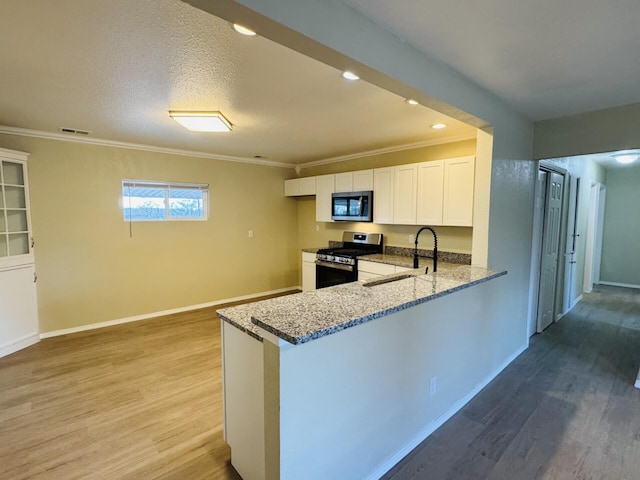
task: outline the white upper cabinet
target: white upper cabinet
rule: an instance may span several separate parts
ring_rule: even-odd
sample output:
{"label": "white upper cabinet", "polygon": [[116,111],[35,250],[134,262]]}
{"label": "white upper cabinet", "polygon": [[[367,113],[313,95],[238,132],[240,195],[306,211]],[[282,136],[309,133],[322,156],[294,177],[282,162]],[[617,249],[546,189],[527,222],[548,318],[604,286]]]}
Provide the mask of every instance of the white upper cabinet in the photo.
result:
{"label": "white upper cabinet", "polygon": [[332,195],[335,191],[335,175],[331,174],[332,175],[324,175],[315,177],[316,181],[315,183],[316,195],[316,221],[331,222],[331,201]]}
{"label": "white upper cabinet", "polygon": [[394,172],[394,167],[387,167],[385,168],[379,168],[374,170],[373,196],[374,210],[373,208],[374,223],[383,224],[393,224],[394,185],[395,181]]}
{"label": "white upper cabinet", "polygon": [[353,191],[373,191],[374,181],[374,172],[371,168],[370,170],[365,170],[357,171],[353,172]]}
{"label": "white upper cabinet", "polygon": [[373,191],[373,169],[365,170],[335,174],[335,192],[346,192],[369,191]]}
{"label": "white upper cabinet", "polygon": [[335,174],[335,192],[350,192],[354,191],[353,184],[353,180],[354,172],[347,172],[345,173]]}
{"label": "white upper cabinet", "polygon": [[471,156],[444,160],[444,193],[443,224],[454,226],[472,226],[473,220],[473,207],[475,172],[475,157]]}
{"label": "white upper cabinet", "polygon": [[417,183],[417,164],[405,165],[394,167],[394,196],[393,223],[398,224],[409,225],[416,224]]}
{"label": "white upper cabinet", "polygon": [[422,225],[432,225],[437,226],[443,224],[444,181],[444,161],[440,160],[418,164],[417,179],[417,210],[416,223]]}
{"label": "white upper cabinet", "polygon": [[[475,174],[475,156],[470,156],[442,160],[326,175],[285,180],[285,196],[316,195],[316,221],[331,222],[331,194],[335,192],[373,191],[373,223],[383,224],[454,226],[472,226]],[[0,258],[2,253],[2,235],[4,226],[2,222],[7,220],[0,217]],[[3,207],[0,203],[0,213]]]}
{"label": "white upper cabinet", "polygon": [[315,195],[315,177],[307,177],[303,178],[299,178],[287,180],[284,181],[285,196],[298,196]]}

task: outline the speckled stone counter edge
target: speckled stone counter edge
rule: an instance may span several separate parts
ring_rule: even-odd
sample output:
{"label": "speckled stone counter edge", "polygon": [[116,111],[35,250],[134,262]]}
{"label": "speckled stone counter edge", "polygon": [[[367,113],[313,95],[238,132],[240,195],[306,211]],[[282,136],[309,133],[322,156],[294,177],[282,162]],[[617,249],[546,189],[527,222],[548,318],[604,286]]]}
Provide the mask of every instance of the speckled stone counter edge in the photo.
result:
{"label": "speckled stone counter edge", "polygon": [[507,271],[490,272],[486,277],[465,283],[431,295],[385,309],[372,314],[361,317],[322,329],[318,330],[306,335],[295,337],[275,328],[259,319],[252,317],[251,321],[261,328],[292,344],[296,345],[304,343],[371,321],[375,319],[395,313],[412,307],[482,283],[507,274]]}
{"label": "speckled stone counter edge", "polygon": [[232,325],[257,340],[263,343],[263,339],[261,335],[252,329],[252,327],[255,328],[255,324],[251,323],[250,326],[246,326],[236,321],[231,317],[221,313],[221,310],[218,310],[216,313],[220,319]]}

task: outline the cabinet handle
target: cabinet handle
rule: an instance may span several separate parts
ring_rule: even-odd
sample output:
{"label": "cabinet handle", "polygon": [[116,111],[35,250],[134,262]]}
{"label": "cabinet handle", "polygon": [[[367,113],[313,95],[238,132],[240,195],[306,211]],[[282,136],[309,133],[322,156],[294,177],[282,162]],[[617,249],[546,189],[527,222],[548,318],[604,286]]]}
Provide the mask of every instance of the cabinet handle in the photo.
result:
{"label": "cabinet handle", "polygon": [[35,242],[34,237],[31,237],[31,248],[33,249],[35,246]]}
{"label": "cabinet handle", "polygon": [[34,272],[34,278],[33,282],[36,283],[37,281],[37,274],[38,273]]}

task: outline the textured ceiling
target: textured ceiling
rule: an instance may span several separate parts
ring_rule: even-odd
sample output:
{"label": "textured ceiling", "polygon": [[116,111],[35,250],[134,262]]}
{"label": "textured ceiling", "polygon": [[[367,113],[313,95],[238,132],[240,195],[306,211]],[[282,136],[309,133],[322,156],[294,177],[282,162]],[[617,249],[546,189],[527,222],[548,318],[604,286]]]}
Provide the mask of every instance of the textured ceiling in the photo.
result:
{"label": "textured ceiling", "polygon": [[503,99],[515,109],[534,120],[540,120],[610,107],[640,102],[640,34],[638,28],[640,17],[640,0],[603,1],[599,0],[525,1],[501,0],[470,1],[416,0],[338,0],[352,7],[385,29],[450,66]]}
{"label": "textured ceiling", "polygon": [[[0,10],[0,125],[57,133],[61,127],[92,131],[90,137],[245,158],[262,156],[273,162],[298,164],[371,150],[421,142],[439,143],[454,138],[475,138],[475,129],[421,106],[411,108],[399,96],[363,82],[345,82],[337,70],[258,36],[250,38],[239,35],[226,22],[178,0],[58,0],[54,2],[39,0],[3,2]],[[235,125],[232,134],[190,133],[168,117],[168,110],[220,110]],[[429,125],[443,121],[450,125],[445,131],[433,131]]]}

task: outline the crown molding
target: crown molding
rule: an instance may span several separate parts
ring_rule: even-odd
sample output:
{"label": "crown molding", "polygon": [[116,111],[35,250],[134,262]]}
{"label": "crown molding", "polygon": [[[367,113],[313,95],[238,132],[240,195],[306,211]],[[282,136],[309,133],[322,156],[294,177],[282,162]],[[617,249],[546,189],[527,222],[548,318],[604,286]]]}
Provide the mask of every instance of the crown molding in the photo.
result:
{"label": "crown molding", "polygon": [[293,168],[296,166],[287,163],[243,157],[239,157],[195,151],[162,147],[144,144],[130,143],[90,137],[76,137],[66,134],[13,127],[0,125],[0,134],[14,135],[18,136],[39,138],[76,143],[89,144],[93,145],[136,150],[201,158],[241,163],[246,163],[267,166],[287,168]]}
{"label": "crown molding", "polygon": [[464,135],[453,135],[445,138],[441,138],[396,146],[372,150],[351,154],[323,159],[315,161],[299,164],[295,166],[297,172],[300,169],[341,162],[370,156],[391,153],[425,147],[460,141],[475,139],[475,136]]}
{"label": "crown molding", "polygon": [[156,146],[144,144],[130,143],[91,137],[77,137],[67,134],[0,125],[0,134],[4,134],[94,145],[161,153],[239,163],[243,163],[284,168],[294,168],[298,174],[302,168],[306,168],[335,163],[376,155],[391,153],[447,143],[468,140],[475,138],[474,136],[464,135],[457,135],[431,140],[372,150],[346,155],[333,157],[295,165],[288,163],[256,159],[248,157],[240,157]]}

